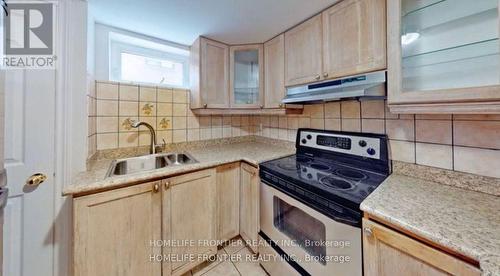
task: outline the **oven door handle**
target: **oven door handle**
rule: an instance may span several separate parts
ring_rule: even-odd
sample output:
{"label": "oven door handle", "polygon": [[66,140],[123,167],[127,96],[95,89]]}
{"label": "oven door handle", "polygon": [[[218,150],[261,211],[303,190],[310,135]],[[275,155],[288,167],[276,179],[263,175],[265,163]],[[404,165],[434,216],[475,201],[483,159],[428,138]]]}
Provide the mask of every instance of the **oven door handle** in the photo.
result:
{"label": "oven door handle", "polygon": [[348,218],[345,216],[340,217],[336,215],[331,215],[330,217],[334,220],[340,223],[348,224],[349,225],[353,226],[360,227],[360,225],[359,220],[352,219]]}

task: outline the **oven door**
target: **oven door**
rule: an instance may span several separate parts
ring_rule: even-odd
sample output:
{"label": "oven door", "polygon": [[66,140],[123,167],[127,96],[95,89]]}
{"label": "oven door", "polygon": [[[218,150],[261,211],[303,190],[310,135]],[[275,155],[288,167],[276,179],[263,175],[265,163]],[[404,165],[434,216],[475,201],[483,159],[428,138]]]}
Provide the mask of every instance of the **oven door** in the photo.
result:
{"label": "oven door", "polygon": [[316,211],[295,199],[262,182],[261,181],[260,198],[260,218],[261,230],[287,254],[293,259],[306,271],[312,275],[362,275],[361,229],[346,224],[340,223]]}

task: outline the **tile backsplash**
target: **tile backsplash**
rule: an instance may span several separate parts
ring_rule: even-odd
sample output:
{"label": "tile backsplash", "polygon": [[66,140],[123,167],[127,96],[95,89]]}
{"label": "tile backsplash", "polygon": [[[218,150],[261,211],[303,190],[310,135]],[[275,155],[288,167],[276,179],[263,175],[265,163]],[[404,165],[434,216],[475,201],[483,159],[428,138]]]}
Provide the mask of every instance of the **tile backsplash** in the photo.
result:
{"label": "tile backsplash", "polygon": [[378,133],[387,134],[389,138],[391,159],[399,161],[493,177],[500,177],[500,115],[423,115],[393,114],[389,112],[386,104],[383,100],[373,101],[354,101],[331,102],[323,104],[307,105],[302,115],[291,115],[279,117],[267,116],[258,117],[264,128],[256,134],[272,138],[277,137],[284,140],[295,141],[296,129],[302,127],[308,127],[320,129]]}
{"label": "tile backsplash", "polygon": [[386,103],[382,100],[370,101],[351,101],[331,102],[322,104],[306,105],[302,115],[272,116],[249,115],[245,116],[196,116],[189,110],[189,90],[184,90],[142,86],[96,81],[94,91],[89,91],[88,101],[89,105],[89,157],[99,150],[149,145],[150,134],[144,127],[139,130],[130,127],[130,120],[139,120],[149,122],[157,131],[159,144],[163,139],[168,143],[254,135],[295,142],[296,130],[303,127],[322,129],[361,132],[384,133],[389,136],[390,142],[391,158],[394,160],[500,178],[500,115],[421,115],[393,114],[388,111]]}
{"label": "tile backsplash", "polygon": [[90,89],[88,99],[89,129],[88,133],[89,157],[99,150],[144,146],[150,145],[150,132],[142,126],[138,129],[131,127],[131,123],[137,121],[144,121],[153,126],[157,133],[157,143],[172,143],[203,140],[227,137],[236,137],[255,134],[255,124],[250,122],[250,116],[195,116],[188,107],[190,99],[188,90],[124,84],[120,83],[95,81],[94,89]]}

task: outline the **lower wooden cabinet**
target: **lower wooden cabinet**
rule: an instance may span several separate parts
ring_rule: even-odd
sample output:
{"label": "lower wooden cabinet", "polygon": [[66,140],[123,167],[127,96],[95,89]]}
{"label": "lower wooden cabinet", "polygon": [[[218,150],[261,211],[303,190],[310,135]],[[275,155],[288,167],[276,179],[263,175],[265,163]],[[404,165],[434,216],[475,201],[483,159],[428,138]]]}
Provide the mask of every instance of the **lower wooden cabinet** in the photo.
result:
{"label": "lower wooden cabinet", "polygon": [[200,257],[217,254],[217,240],[228,240],[240,234],[254,253],[258,252],[259,212],[259,184],[258,169],[245,163],[235,163],[190,173],[161,180],[74,198],[74,276],[83,276],[118,275],[122,276],[149,275],[153,276],[182,275],[206,260]]}
{"label": "lower wooden cabinet", "polygon": [[74,199],[74,276],[104,276],[113,275],[128,276],[145,275],[152,276],[181,275],[204,261],[202,257],[217,254],[216,235],[216,169],[208,169],[158,181],[132,186],[80,197]]}
{"label": "lower wooden cabinet", "polygon": [[239,235],[239,224],[240,216],[239,212],[240,194],[240,163],[233,163],[217,167],[217,236],[217,240],[222,241],[227,241]]}
{"label": "lower wooden cabinet", "polygon": [[[216,235],[216,193],[216,173],[215,169],[210,169],[197,172],[191,173],[168,179],[162,181],[164,192],[162,193],[163,213],[163,239],[177,244],[164,249],[168,250],[172,257],[177,259],[169,262],[163,262],[163,275],[180,275],[190,270],[205,260],[200,257],[217,254]],[[196,259],[189,259],[192,255]]]}
{"label": "lower wooden cabinet", "polygon": [[160,182],[152,182],[86,196],[74,198],[74,276],[100,276],[115,275],[128,276],[142,275],[161,276],[161,263],[149,261],[151,255],[161,254],[161,247],[150,246],[150,240],[161,240],[161,203]]}
{"label": "lower wooden cabinet", "polygon": [[480,270],[472,265],[453,256],[405,235],[390,229],[375,222],[363,218],[363,245],[364,275],[370,276],[387,275],[406,275],[410,276],[429,275],[480,275]]}
{"label": "lower wooden cabinet", "polygon": [[258,233],[260,229],[259,216],[259,188],[260,186],[258,173],[258,169],[243,162],[241,166],[240,195],[240,236],[246,241],[250,248],[254,253],[258,253]]}

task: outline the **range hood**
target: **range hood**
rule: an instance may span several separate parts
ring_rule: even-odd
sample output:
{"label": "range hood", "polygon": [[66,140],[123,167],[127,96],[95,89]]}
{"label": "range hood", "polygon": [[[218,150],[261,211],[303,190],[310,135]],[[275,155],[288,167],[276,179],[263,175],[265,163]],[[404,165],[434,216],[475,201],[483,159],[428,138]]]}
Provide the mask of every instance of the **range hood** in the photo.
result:
{"label": "range hood", "polygon": [[287,94],[282,103],[288,104],[293,103],[304,103],[313,102],[332,101],[347,98],[374,97],[379,98],[386,96],[386,90],[385,86],[386,80],[386,71],[378,71],[375,72],[359,75],[320,82],[287,88]]}

